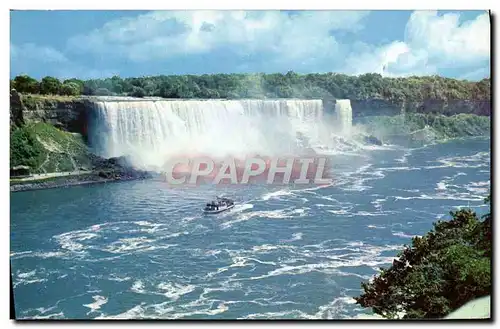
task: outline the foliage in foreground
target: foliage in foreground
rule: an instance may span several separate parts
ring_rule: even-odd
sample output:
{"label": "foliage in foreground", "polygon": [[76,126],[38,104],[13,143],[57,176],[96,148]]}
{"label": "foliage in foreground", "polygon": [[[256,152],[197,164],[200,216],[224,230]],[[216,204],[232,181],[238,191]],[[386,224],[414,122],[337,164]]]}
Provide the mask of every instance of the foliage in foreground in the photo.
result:
{"label": "foliage in foreground", "polygon": [[362,283],[364,293],[355,300],[364,307],[371,307],[374,312],[387,318],[396,318],[400,314],[404,314],[403,318],[442,318],[471,300],[491,294],[491,249],[492,245],[491,220],[491,214],[487,214],[482,219],[469,209],[463,209],[452,213],[452,221],[439,221],[434,224],[434,229],[422,237],[413,237],[411,246],[407,246],[398,256],[389,269],[383,269],[373,281]]}
{"label": "foliage in foreground", "polygon": [[11,82],[11,87],[22,93],[72,95],[120,95],[140,97],[151,96],[170,98],[221,98],[228,99],[253,98],[330,98],[363,100],[370,99],[382,99],[393,101],[452,100],[489,100],[491,96],[491,86],[489,77],[477,82],[433,76],[398,78],[389,78],[373,73],[356,76],[335,73],[313,74],[298,74],[290,70],[287,74],[278,73],[272,74],[255,73],[251,74],[220,74],[155,76],[123,79],[117,76],[111,78],[87,80],[69,79],[62,82],[53,77],[46,77],[40,82],[26,75],[15,77]]}

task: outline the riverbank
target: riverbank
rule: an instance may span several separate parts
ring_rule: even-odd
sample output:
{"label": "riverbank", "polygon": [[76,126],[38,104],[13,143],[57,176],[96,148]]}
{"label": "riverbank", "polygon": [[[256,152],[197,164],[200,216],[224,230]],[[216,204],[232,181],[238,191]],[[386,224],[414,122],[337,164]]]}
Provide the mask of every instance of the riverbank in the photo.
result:
{"label": "riverbank", "polygon": [[45,176],[41,175],[32,176],[24,178],[14,178],[10,180],[10,192],[16,192],[55,188],[64,188],[73,186],[94,184],[147,179],[152,177],[151,173],[140,171],[130,171],[129,169],[128,173],[117,172],[113,171],[94,171],[76,174],[60,173],[51,173],[57,175],[49,175]]}
{"label": "riverbank", "polygon": [[74,186],[95,184],[110,183],[114,182],[146,179],[150,176],[136,177],[120,177],[104,178],[95,173],[90,173],[90,174],[74,176],[64,176],[66,177],[59,176],[46,179],[42,179],[17,182],[11,182],[10,187],[10,192],[18,192],[36,190],[56,188],[64,188]]}
{"label": "riverbank", "polygon": [[100,183],[105,183],[121,181],[138,180],[147,179],[153,177],[152,173],[146,171],[138,170],[129,165],[125,157],[105,159],[89,153],[89,160],[92,164],[92,170],[79,170],[68,172],[57,172],[38,174],[33,174],[26,177],[11,177],[10,184],[10,191],[15,192],[54,188],[61,188],[79,185],[84,185]]}

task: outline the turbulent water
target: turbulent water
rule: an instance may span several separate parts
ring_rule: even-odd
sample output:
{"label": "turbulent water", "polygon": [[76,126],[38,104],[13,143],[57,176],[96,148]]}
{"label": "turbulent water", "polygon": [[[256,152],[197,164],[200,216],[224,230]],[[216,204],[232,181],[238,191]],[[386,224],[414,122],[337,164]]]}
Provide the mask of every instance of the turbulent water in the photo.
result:
{"label": "turbulent water", "polygon": [[[377,273],[379,267],[390,264],[398,251],[415,235],[425,234],[436,220],[448,218],[450,210],[471,206],[480,213],[488,211],[483,202],[490,184],[490,140],[460,140],[413,149],[389,145],[381,147],[345,143],[343,148],[323,149],[332,156],[334,184],[323,188],[300,186],[246,186],[223,190],[209,186],[169,189],[164,183],[152,180],[15,193],[11,195],[11,258],[15,308],[17,318],[205,318],[209,319],[302,318],[354,318],[371,311],[358,307],[351,298],[360,294],[360,283]],[[136,109],[125,115],[107,104],[106,116],[136,115],[139,127],[147,127],[162,135],[157,141],[147,141],[146,145],[155,145],[175,135],[175,124],[162,126]],[[233,211],[210,217],[201,215],[201,208],[205,201],[222,192],[234,197],[238,204]],[[207,113],[200,107],[200,112],[226,120],[240,111],[250,111],[240,104],[228,102],[224,111]],[[135,139],[125,131],[136,128],[119,126],[113,130],[115,141],[131,139],[130,145],[140,145],[142,136]],[[192,130],[194,138],[199,138],[194,131],[211,120],[202,116]],[[163,111],[161,101],[154,110],[157,116],[171,116]],[[244,121],[226,129],[243,129]],[[173,122],[183,115],[195,115],[188,113],[168,118]],[[118,119],[113,122],[124,124],[127,120]],[[233,142],[222,138],[221,143]]]}

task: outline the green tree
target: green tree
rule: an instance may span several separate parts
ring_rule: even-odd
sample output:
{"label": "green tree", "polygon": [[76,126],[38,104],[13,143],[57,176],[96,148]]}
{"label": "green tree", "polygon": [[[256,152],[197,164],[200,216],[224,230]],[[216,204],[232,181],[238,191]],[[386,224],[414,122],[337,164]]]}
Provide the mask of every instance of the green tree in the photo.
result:
{"label": "green tree", "polygon": [[83,94],[86,95],[95,95],[96,92],[99,87],[98,82],[95,80],[88,80],[84,82],[84,87]]}
{"label": "green tree", "polygon": [[26,165],[34,169],[39,165],[39,158],[43,151],[43,147],[33,134],[24,126],[22,127],[16,127],[11,130],[10,139],[10,166],[12,167],[20,165]]}
{"label": "green tree", "polygon": [[69,79],[67,79],[63,81],[63,85],[69,83],[74,83],[78,85],[79,87],[79,93],[77,94],[82,94],[84,91],[84,86],[85,82],[79,79],[73,78]]}
{"label": "green tree", "polygon": [[43,78],[40,84],[40,93],[43,94],[51,94],[55,95],[59,94],[61,86],[62,86],[61,82],[56,78],[48,76]]}
{"label": "green tree", "polygon": [[109,89],[103,88],[99,88],[95,90],[94,94],[98,96],[111,96],[112,94],[113,93],[108,90]]}
{"label": "green tree", "polygon": [[21,93],[29,93],[34,94],[39,93],[40,89],[40,85],[38,81],[35,79],[27,75],[19,75],[21,76],[16,76],[14,80],[13,79],[12,87]]}
{"label": "green tree", "polygon": [[134,86],[133,85],[132,92],[131,91],[130,96],[137,97],[141,98],[146,96],[146,93],[144,89],[140,87]]}
{"label": "green tree", "polygon": [[65,95],[73,96],[80,95],[81,91],[81,86],[78,84],[74,82],[66,82],[64,83],[63,83],[60,89],[60,94]]}
{"label": "green tree", "polygon": [[[383,77],[379,74],[365,74],[358,76],[350,76],[343,74],[332,73],[303,75],[290,71],[285,74],[278,73],[268,74],[258,73],[246,74],[178,75],[168,76],[164,75],[122,79],[118,76],[102,79],[94,79],[83,81],[76,79],[70,79],[63,81],[77,83],[80,87],[80,93],[86,95],[102,94],[106,90],[106,94],[128,95],[142,93],[136,88],[141,88],[147,96],[157,96],[169,98],[261,98],[265,97],[272,98],[280,97],[287,98],[346,98],[355,100],[380,99],[397,102],[405,101],[421,101],[431,99],[445,101],[452,99],[461,100],[491,100],[491,84],[489,78],[476,82],[432,76],[399,78],[391,78]],[[12,87],[23,93],[39,93],[40,89],[37,81],[27,76],[19,76],[11,82]],[[42,83],[43,87],[41,92],[50,94],[67,93],[67,89],[60,91],[61,84],[54,78],[46,77]]]}
{"label": "green tree", "polygon": [[440,221],[434,224],[434,229],[423,237],[413,237],[411,246],[407,246],[388,269],[381,269],[381,273],[370,282],[361,283],[364,293],[356,299],[357,303],[365,307],[371,307],[374,312],[388,318],[396,318],[398,313],[403,312],[405,318],[441,318],[473,299],[491,294],[491,226],[488,220],[481,221],[474,212],[468,209],[464,209],[451,213],[452,221]]}

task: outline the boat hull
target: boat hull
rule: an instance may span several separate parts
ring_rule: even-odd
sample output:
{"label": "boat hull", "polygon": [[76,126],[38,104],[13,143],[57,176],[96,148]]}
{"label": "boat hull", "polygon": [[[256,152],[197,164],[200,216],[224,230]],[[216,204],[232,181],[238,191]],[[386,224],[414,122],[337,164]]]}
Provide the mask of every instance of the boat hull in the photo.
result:
{"label": "boat hull", "polygon": [[235,205],[230,205],[232,206],[229,206],[223,209],[215,210],[203,210],[204,214],[216,214],[221,213],[225,211],[227,211],[233,208],[234,206]]}

